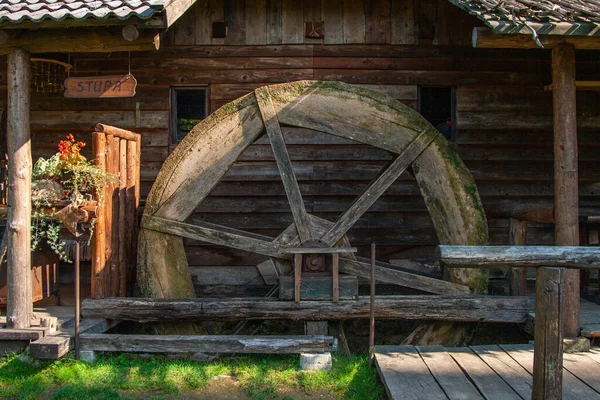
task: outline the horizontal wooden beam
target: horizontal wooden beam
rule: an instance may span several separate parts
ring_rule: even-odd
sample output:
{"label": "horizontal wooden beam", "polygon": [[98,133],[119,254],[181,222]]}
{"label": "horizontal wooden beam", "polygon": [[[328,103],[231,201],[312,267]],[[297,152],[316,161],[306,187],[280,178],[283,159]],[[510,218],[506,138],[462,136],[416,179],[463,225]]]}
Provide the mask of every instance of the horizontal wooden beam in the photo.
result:
{"label": "horizontal wooden beam", "polygon": [[[359,297],[358,300],[342,301],[335,303],[323,301],[303,301],[297,302],[267,300],[259,298],[217,299],[179,299],[125,298],[85,299],[82,305],[82,313],[85,318],[101,318],[149,322],[220,320],[266,319],[310,320],[308,321],[329,320],[365,319],[370,317],[370,297]],[[442,320],[450,321],[524,323],[529,312],[534,310],[534,299],[529,297],[485,296],[377,296],[375,302],[375,318],[380,319]]]}
{"label": "horizontal wooden beam", "polygon": [[81,350],[156,353],[187,353],[194,352],[227,353],[284,354],[317,353],[329,352],[337,350],[337,341],[331,336],[263,336],[221,335],[201,335],[197,336],[189,335],[182,336],[174,335],[133,335],[111,334],[84,334],[80,336]]}
{"label": "horizontal wooden beam", "polygon": [[[576,81],[575,84],[577,90],[582,90],[595,91],[600,90],[600,81]],[[544,86],[544,90],[548,91],[552,91],[554,86],[550,85],[546,85],[548,86]]]}
{"label": "horizontal wooden beam", "polygon": [[116,127],[100,123],[95,124],[95,131],[98,132],[116,136],[122,139],[133,141],[137,141],[141,140],[141,135],[131,131]]}
{"label": "horizontal wooden beam", "polygon": [[115,28],[80,28],[53,30],[48,29],[28,30],[6,30],[5,38],[0,45],[0,54],[7,54],[9,49],[17,47],[22,48],[31,53],[63,52],[101,52],[157,50],[160,45],[160,37],[156,30],[143,30],[135,41],[124,40],[120,27]]}
{"label": "horizontal wooden beam", "polygon": [[600,253],[597,247],[565,246],[454,246],[440,245],[437,250],[440,262],[449,267],[462,268],[522,267],[544,267],[552,266],[583,269],[600,269]]}
{"label": "horizontal wooden beam", "polygon": [[156,15],[148,19],[142,19],[135,17],[130,17],[126,19],[112,18],[89,18],[82,20],[78,20],[69,18],[59,21],[48,19],[43,21],[37,22],[25,20],[16,23],[6,20],[0,23],[0,29],[6,30],[29,29],[56,29],[90,27],[104,27],[113,26],[134,25],[139,29],[165,29],[165,23],[164,18],[160,15]]}
{"label": "horizontal wooden beam", "polygon": [[[483,27],[475,27],[472,33],[472,45],[476,48],[503,48],[526,49],[541,49],[533,39],[531,34],[527,35],[523,34],[495,34],[489,28]],[[538,35],[538,39],[545,49],[550,49],[558,45],[567,43],[573,45],[576,49],[589,50],[596,50],[600,49],[600,37],[584,36],[560,36]]]}

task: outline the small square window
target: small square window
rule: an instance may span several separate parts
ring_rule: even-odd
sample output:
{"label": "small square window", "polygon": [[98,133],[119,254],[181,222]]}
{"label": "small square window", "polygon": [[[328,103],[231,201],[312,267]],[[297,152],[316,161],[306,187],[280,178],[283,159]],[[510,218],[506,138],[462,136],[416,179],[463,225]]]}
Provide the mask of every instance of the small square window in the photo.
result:
{"label": "small square window", "polygon": [[456,112],[455,111],[455,96],[453,87],[419,87],[419,112],[434,126],[439,130],[446,139],[451,140],[454,138],[455,130],[454,124]]}
{"label": "small square window", "polygon": [[206,87],[177,87],[171,89],[171,107],[172,120],[171,124],[172,138],[172,143],[179,143],[191,129],[208,115],[208,98],[207,94],[208,90]]}

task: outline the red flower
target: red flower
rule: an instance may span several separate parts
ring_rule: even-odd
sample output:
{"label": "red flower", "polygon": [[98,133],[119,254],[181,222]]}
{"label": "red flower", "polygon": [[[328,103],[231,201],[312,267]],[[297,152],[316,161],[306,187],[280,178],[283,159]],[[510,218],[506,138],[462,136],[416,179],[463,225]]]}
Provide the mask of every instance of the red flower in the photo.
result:
{"label": "red flower", "polygon": [[78,141],[77,144],[80,147],[78,148],[82,148],[86,146],[86,143],[81,141]]}
{"label": "red flower", "polygon": [[67,140],[72,141],[74,141],[74,137],[73,134],[70,133],[66,135]]}

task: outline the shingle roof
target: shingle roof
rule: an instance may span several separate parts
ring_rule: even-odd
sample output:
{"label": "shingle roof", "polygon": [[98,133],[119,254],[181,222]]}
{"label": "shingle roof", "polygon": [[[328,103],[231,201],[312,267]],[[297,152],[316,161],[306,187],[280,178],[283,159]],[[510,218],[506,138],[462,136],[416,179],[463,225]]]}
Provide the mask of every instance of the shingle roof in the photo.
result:
{"label": "shingle roof", "polygon": [[530,33],[532,29],[539,34],[600,36],[600,0],[448,0],[453,4],[479,18],[496,33]]}
{"label": "shingle roof", "polygon": [[69,18],[75,20],[115,18],[125,20],[134,17],[142,19],[148,19],[161,10],[167,0],[0,0],[0,21],[9,21],[15,23],[30,20],[37,23],[46,20],[62,21]]}

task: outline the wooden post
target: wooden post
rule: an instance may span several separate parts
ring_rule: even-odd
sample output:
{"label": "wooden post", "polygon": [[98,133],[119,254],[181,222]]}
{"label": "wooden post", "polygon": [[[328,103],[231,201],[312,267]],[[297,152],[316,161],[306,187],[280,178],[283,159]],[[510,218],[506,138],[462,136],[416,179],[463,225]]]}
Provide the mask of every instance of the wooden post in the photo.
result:
{"label": "wooden post", "polygon": [[126,189],[127,181],[127,139],[119,139],[119,172],[118,211],[118,243],[119,249],[118,268],[119,282],[118,295],[125,298],[127,287],[128,254],[127,227]]}
{"label": "wooden post", "polygon": [[[513,267],[511,268],[510,283],[510,294],[513,296],[525,296],[527,287],[526,281],[527,273],[527,268]],[[510,245],[521,246],[525,246],[527,237],[527,222],[511,218],[510,219],[510,226],[509,241]]]}
{"label": "wooden post", "polygon": [[110,286],[109,295],[112,297],[119,296],[120,280],[120,272],[119,261],[120,257],[119,234],[119,214],[120,172],[120,138],[116,136],[112,136],[110,141],[108,140],[109,136],[107,134],[107,144],[110,148],[112,155],[112,164],[108,165],[109,170],[119,181],[113,184],[111,193],[112,199],[111,222],[106,221],[112,225],[111,234],[111,242],[110,247],[112,251],[112,256],[110,259]]}
{"label": "wooden post", "polygon": [[[559,246],[579,246],[578,176],[578,159],[576,113],[575,56],[575,48],[571,45],[566,44],[554,47],[552,51],[552,73],[554,128],[554,163],[555,185],[555,244]],[[570,270],[565,273],[566,294],[565,301],[565,336],[570,337],[575,337],[579,335],[580,324],[579,295],[579,270]]]}
{"label": "wooden post", "polygon": [[137,247],[135,246],[136,240],[136,232],[137,214],[135,193],[137,168],[137,145],[135,141],[127,140],[127,169],[126,173],[127,177],[126,182],[126,219],[125,223],[126,235],[127,251],[129,255],[127,269],[127,282],[135,282],[135,270]]}
{"label": "wooden post", "polygon": [[[105,203],[102,206],[97,208],[97,217],[94,228],[94,236],[92,242],[92,273],[91,286],[92,298],[101,298],[105,297],[105,290],[106,286],[104,282],[106,271],[105,272],[106,262],[106,251],[105,247],[106,239],[106,225],[104,213]],[[104,133],[94,132],[92,135],[92,142],[94,158],[94,164],[103,170],[106,170],[106,137]],[[105,193],[96,193],[97,200],[106,199],[106,190]]]}
{"label": "wooden post", "polygon": [[535,338],[534,343],[534,370],[532,400],[560,400],[562,396],[562,367],[563,345],[563,322],[565,299],[565,272],[564,268],[548,267],[542,267],[537,270],[536,296]]}
{"label": "wooden post", "polygon": [[294,284],[295,298],[295,302],[300,302],[301,284],[301,275],[303,258],[303,254],[294,254]]}
{"label": "wooden post", "polygon": [[31,222],[31,183],[32,169],[30,123],[30,55],[24,50],[17,47],[8,51],[7,83],[8,91],[7,114],[8,185],[8,205],[7,220],[8,248],[7,261],[8,265],[7,326],[11,328],[29,328],[32,312],[31,243],[30,232]]}
{"label": "wooden post", "polygon": [[333,283],[332,292],[332,302],[339,302],[339,253],[332,253],[332,279]]}

